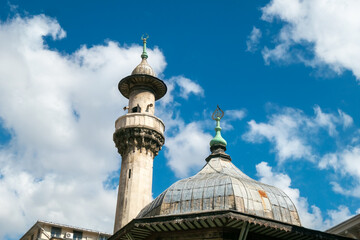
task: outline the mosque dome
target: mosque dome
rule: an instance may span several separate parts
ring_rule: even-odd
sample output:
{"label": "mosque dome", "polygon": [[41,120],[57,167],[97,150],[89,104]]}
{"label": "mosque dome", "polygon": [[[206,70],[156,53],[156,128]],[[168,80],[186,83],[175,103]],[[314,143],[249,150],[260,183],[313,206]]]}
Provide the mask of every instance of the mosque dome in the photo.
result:
{"label": "mosque dome", "polygon": [[224,210],[231,210],[247,214],[275,220],[286,223],[301,226],[299,216],[295,206],[288,196],[280,189],[254,180],[249,177],[240,170],[232,163],[229,155],[225,153],[226,147],[226,142],[221,136],[220,119],[224,113],[218,108],[223,114],[212,118],[217,121],[215,141],[212,141],[211,148],[212,153],[206,158],[207,163],[197,174],[191,177],[177,181],[162,193],[142,210],[136,218],[143,218],[159,216],[165,216]]}

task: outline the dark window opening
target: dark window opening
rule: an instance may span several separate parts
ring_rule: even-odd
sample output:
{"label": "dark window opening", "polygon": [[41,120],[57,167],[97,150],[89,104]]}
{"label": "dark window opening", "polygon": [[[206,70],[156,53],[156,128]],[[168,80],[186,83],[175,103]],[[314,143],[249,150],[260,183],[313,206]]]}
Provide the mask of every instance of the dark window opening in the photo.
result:
{"label": "dark window opening", "polygon": [[74,229],[73,234],[73,240],[81,240],[82,239],[82,235],[83,233],[79,231],[75,231]]}
{"label": "dark window opening", "polygon": [[51,236],[54,237],[60,237],[61,233],[61,228],[57,227],[52,227],[51,230]]}
{"label": "dark window opening", "polygon": [[129,178],[131,178],[131,169],[129,169]]}
{"label": "dark window opening", "polygon": [[132,111],[133,113],[138,112],[140,113],[141,112],[141,108],[139,104],[137,104],[137,106],[132,108]]}

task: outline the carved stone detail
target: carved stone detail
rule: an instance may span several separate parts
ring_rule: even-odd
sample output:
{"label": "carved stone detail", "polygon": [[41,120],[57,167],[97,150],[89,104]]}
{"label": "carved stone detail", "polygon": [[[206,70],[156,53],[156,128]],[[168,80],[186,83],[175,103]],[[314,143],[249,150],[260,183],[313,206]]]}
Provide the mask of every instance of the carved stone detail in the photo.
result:
{"label": "carved stone detail", "polygon": [[142,127],[131,127],[129,128],[121,128],[116,130],[113,136],[113,139],[118,150],[119,154],[124,155],[131,151],[139,150],[141,152],[145,150],[146,152],[151,151],[154,157],[156,156],[161,149],[165,141],[164,136],[155,130]]}

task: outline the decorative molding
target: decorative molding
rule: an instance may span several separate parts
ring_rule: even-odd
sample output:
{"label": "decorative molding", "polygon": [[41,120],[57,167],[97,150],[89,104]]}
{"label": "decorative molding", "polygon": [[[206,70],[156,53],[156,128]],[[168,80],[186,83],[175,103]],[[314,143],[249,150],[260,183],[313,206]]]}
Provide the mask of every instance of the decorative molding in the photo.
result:
{"label": "decorative molding", "polygon": [[119,154],[124,155],[131,151],[139,150],[141,153],[145,149],[146,152],[151,151],[155,157],[161,149],[165,141],[164,136],[155,130],[142,127],[132,127],[128,128],[121,128],[116,130],[113,136],[113,139],[118,150]]}
{"label": "decorative molding", "polygon": [[165,95],[167,91],[167,87],[165,83],[163,81],[156,77],[150,75],[144,74],[134,74],[136,75],[131,75],[124,78],[119,82],[118,87],[119,90],[124,97],[129,98],[130,94],[130,92],[134,89],[138,88],[145,89],[149,91],[154,93],[155,97],[155,101],[160,99]]}

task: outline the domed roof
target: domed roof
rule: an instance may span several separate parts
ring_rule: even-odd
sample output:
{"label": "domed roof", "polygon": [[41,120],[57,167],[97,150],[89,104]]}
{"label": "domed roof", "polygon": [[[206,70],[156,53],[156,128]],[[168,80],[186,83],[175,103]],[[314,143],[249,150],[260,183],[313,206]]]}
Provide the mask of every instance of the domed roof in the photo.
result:
{"label": "domed roof", "polygon": [[[207,162],[203,168],[195,175],[191,177],[177,181],[162,193],[142,210],[136,218],[184,214],[208,211],[227,210],[234,210],[243,213],[271,219],[295,225],[301,226],[299,216],[295,206],[288,196],[281,190],[275,187],[253,180],[232,164],[230,156],[225,153],[226,147],[222,144],[211,146],[212,154],[207,158]],[[219,119],[217,119],[217,134],[220,130]]]}
{"label": "domed roof", "polygon": [[246,175],[227,159],[222,156],[211,158],[201,171],[194,176],[178,181],[172,185],[161,194],[140,212],[137,218],[158,216],[165,215],[173,215],[197,212],[219,210],[235,210],[244,213],[272,219],[296,225],[301,225],[297,211],[294,205],[288,196],[281,190],[277,188],[254,180]]}
{"label": "domed roof", "polygon": [[155,77],[156,76],[155,73],[152,68],[148,63],[146,59],[147,58],[143,58],[140,64],[132,71],[132,75],[139,74],[143,74],[150,75]]}

